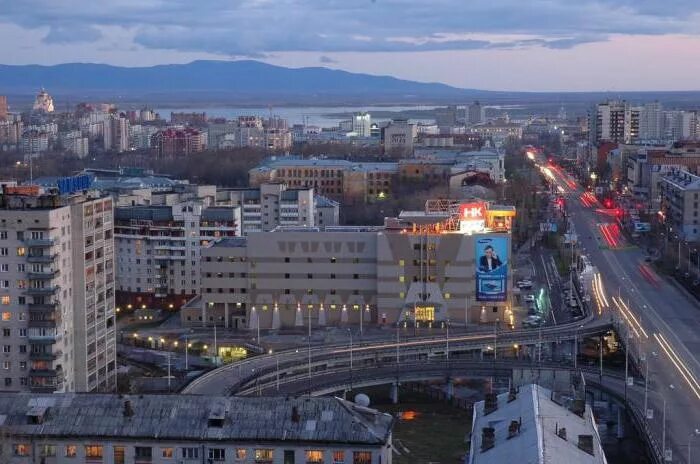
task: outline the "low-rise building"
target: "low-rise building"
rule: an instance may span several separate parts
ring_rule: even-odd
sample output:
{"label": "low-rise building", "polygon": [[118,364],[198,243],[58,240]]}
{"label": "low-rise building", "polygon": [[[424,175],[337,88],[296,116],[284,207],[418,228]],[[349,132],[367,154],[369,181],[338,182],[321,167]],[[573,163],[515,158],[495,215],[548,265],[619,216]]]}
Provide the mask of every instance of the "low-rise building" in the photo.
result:
{"label": "low-rise building", "polygon": [[387,414],[337,398],[259,398],[174,395],[129,396],[100,394],[88,395],[64,394],[45,395],[19,394],[0,394],[0,417],[2,421],[0,449],[3,464],[24,464],[31,462],[70,464],[77,462],[100,462],[112,464],[145,463],[159,464],[246,463],[319,463],[391,464],[393,417]]}
{"label": "low-rise building", "polygon": [[[426,211],[404,212],[397,218],[388,218],[384,227],[332,227],[318,228],[280,227],[271,232],[251,233],[245,238],[225,239],[213,242],[202,250],[201,298],[191,302],[180,313],[185,326],[220,325],[231,328],[266,329],[292,328],[311,324],[315,327],[367,324],[384,325],[404,321],[411,324],[440,324],[449,319],[457,324],[501,321],[505,325],[512,325],[509,261],[510,253],[510,228],[515,209],[476,202],[430,201]],[[487,247],[497,256],[498,277],[486,278]]]}
{"label": "low-rise building", "polygon": [[585,403],[585,399],[562,396],[538,385],[529,384],[499,395],[488,393],[485,400],[474,404],[471,441],[468,464],[499,464],[508,463],[537,464],[607,464],[606,459],[591,408]]}

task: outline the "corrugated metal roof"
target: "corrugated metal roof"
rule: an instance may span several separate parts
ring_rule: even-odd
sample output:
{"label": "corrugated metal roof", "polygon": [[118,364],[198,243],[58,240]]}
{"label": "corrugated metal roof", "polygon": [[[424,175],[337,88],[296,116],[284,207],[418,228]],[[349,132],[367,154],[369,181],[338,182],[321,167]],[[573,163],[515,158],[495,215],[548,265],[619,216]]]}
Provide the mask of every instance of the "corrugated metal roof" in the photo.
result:
{"label": "corrugated metal roof", "polygon": [[[104,394],[69,394],[35,395],[28,393],[0,394],[0,419],[4,433],[50,437],[73,436],[104,438],[151,438],[193,440],[201,439],[235,441],[269,441],[284,440],[382,445],[386,443],[393,423],[392,416],[336,398],[270,398],[214,397],[187,395],[157,395],[123,396]],[[26,415],[40,404],[45,408],[43,423],[31,424]],[[299,421],[292,421],[293,408],[297,409]],[[130,402],[131,415],[127,414],[126,400]]]}

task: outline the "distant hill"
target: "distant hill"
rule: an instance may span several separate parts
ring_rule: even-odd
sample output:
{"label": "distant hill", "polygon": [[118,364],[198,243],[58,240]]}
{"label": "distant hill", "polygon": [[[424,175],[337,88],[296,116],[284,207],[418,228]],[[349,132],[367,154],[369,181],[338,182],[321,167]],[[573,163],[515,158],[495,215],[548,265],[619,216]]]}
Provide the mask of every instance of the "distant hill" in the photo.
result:
{"label": "distant hill", "polygon": [[457,98],[472,94],[490,93],[461,89],[438,83],[421,83],[384,76],[361,74],[319,67],[309,68],[287,68],[254,61],[197,61],[186,64],[179,64],[129,68],[98,64],[71,63],[51,66],[29,65],[0,65],[0,94],[33,95],[43,86],[53,95],[87,96],[100,95],[117,95],[128,97],[159,95],[173,97],[197,96],[208,100],[220,95],[222,99],[259,97],[264,96],[268,98],[301,97],[315,100],[327,97],[379,97],[395,100],[414,100],[438,98]]}

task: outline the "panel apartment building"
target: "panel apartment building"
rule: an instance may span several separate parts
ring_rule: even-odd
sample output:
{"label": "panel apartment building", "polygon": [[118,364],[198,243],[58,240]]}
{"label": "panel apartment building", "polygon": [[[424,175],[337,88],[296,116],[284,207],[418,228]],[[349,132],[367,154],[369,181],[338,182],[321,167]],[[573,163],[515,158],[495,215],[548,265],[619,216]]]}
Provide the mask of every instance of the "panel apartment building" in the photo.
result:
{"label": "panel apartment building", "polygon": [[113,391],[116,387],[116,353],[114,288],[113,206],[111,198],[101,197],[94,192],[60,195],[54,190],[46,193],[36,186],[4,187],[0,202],[0,323],[3,351],[0,391],[68,392],[73,391]]}
{"label": "panel apartment building", "polygon": [[308,326],[309,322],[315,327],[369,324],[392,324],[405,321],[410,324],[439,324],[449,319],[455,323],[467,324],[501,321],[506,325],[511,323],[510,274],[502,281],[504,295],[496,301],[482,301],[477,297],[476,266],[481,257],[477,255],[477,242],[482,239],[502,239],[503,251],[500,258],[507,264],[510,253],[510,224],[515,212],[512,207],[478,206],[485,215],[478,227],[469,226],[473,222],[460,219],[461,204],[453,202],[423,212],[407,212],[396,218],[388,219],[383,227],[278,228],[269,233],[252,233],[248,237],[217,241],[202,250],[202,293],[181,310],[182,323],[189,326],[218,325],[235,329],[276,329]]}

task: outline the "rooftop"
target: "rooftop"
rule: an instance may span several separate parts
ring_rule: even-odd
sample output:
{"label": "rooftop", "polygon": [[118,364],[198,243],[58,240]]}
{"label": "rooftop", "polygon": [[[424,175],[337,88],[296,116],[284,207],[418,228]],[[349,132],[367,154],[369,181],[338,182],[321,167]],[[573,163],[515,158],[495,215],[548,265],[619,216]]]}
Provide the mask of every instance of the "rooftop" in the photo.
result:
{"label": "rooftop", "polygon": [[[485,413],[486,402],[482,401],[474,404],[474,419],[469,464],[491,463],[496,464],[516,462],[520,464],[592,464],[596,463],[605,464],[606,460],[590,408],[584,404],[584,409],[581,416],[567,408],[564,401],[558,401],[550,390],[537,385],[532,384],[521,387],[514,398],[505,393],[497,396],[496,409]],[[493,428],[492,446],[488,447],[488,441],[482,433],[483,428]],[[589,437],[583,439],[589,446],[590,453],[579,447],[580,437]]]}
{"label": "rooftop", "polygon": [[212,243],[211,247],[228,248],[232,248],[245,247],[247,243],[247,239],[244,237],[230,237],[228,238],[223,238],[216,241]]}
{"label": "rooftop", "polygon": [[26,393],[1,393],[0,398],[0,425],[4,433],[33,437],[84,437],[128,439],[239,441],[295,441],[373,445],[384,445],[390,436],[393,420],[391,416],[338,398],[222,397],[186,395],[151,395],[125,396],[110,394],[58,394],[42,395]]}

